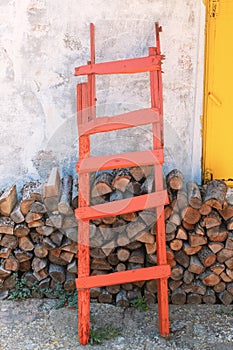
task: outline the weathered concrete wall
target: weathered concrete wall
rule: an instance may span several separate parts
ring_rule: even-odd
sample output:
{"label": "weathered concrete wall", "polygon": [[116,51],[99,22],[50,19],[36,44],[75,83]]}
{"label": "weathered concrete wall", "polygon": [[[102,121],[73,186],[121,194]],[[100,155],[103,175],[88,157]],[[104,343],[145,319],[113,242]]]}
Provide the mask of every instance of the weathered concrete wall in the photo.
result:
{"label": "weathered concrete wall", "polygon": [[[0,76],[1,115],[0,124],[1,135],[0,188],[15,181],[20,184],[29,179],[45,178],[50,168],[56,164],[65,172],[74,172],[77,150],[76,109],[75,91],[78,80],[73,74],[75,66],[85,64],[89,56],[89,22],[96,24],[96,61],[110,60],[142,56],[147,54],[147,48],[154,45],[154,22],[158,21],[163,26],[162,41],[162,50],[166,57],[164,65],[164,97],[166,160],[164,172],[176,166],[183,171],[186,177],[200,180],[201,154],[200,117],[202,110],[203,44],[204,22],[204,6],[201,0],[88,0],[0,0]],[[98,113],[108,115],[149,106],[148,74],[131,76],[112,76],[98,77],[97,82]],[[94,140],[93,154],[115,153],[115,144],[118,151],[137,149],[145,149],[150,146],[150,129],[123,132],[110,135],[98,135]]]}

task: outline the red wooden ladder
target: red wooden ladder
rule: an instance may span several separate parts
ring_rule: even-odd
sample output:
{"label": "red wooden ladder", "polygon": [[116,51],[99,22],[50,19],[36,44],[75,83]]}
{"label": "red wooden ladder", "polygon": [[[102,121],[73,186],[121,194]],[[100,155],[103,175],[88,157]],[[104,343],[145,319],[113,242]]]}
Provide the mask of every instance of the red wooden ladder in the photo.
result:
{"label": "red wooden ladder", "polygon": [[[167,282],[170,272],[170,267],[167,263],[164,218],[164,205],[168,202],[167,193],[163,187],[162,165],[163,161],[163,114],[161,61],[163,57],[160,52],[160,41],[159,34],[161,28],[156,22],[155,26],[156,38],[156,47],[150,47],[148,56],[140,58],[130,59],[95,64],[94,24],[90,24],[90,36],[91,58],[87,65],[75,68],[75,76],[88,75],[88,83],[81,83],[77,85],[77,107],[79,142],[79,160],[77,164],[77,171],[79,175],[79,206],[75,213],[78,223],[78,277],[75,282],[78,292],[78,331],[80,342],[84,345],[88,343],[90,328],[90,288],[100,287],[152,279],[158,279],[158,297],[159,329],[162,336],[169,335],[168,289]],[[90,245],[89,222],[93,219],[119,215],[150,208],[155,208],[156,224],[157,266],[112,273],[104,275],[90,276]],[[112,117],[106,117],[96,118],[95,107],[96,102],[95,91],[95,75],[140,73],[141,72],[150,72],[151,108],[139,110]],[[90,178],[89,173],[100,170],[131,167],[146,165],[154,165],[155,192],[118,201],[90,206]],[[146,124],[152,124],[153,150],[95,157],[90,157],[90,135],[92,134],[140,126]]]}

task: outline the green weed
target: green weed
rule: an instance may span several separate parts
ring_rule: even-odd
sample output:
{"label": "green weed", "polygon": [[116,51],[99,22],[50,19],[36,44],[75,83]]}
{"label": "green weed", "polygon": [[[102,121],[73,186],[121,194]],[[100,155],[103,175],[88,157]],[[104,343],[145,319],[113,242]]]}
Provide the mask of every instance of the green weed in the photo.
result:
{"label": "green weed", "polygon": [[139,297],[131,301],[131,305],[135,308],[139,309],[138,310],[142,312],[143,311],[147,311],[149,308],[149,306],[148,306],[146,298],[143,296],[144,297],[139,296]]}

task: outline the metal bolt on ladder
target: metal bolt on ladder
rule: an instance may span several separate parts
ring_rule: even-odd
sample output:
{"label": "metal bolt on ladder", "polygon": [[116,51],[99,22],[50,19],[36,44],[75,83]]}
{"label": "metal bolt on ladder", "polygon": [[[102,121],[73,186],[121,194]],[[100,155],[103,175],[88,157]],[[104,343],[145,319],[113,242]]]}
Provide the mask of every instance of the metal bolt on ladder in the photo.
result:
{"label": "metal bolt on ladder", "polygon": [[[90,44],[91,58],[87,65],[75,68],[75,76],[87,75],[88,79],[87,83],[81,83],[77,85],[77,107],[79,142],[79,160],[77,164],[77,171],[79,175],[79,206],[75,212],[78,223],[78,277],[76,281],[76,287],[78,291],[78,333],[81,344],[84,345],[88,343],[90,330],[90,288],[100,287],[152,279],[158,279],[158,310],[160,335],[165,336],[169,334],[168,283],[171,267],[167,264],[164,213],[164,206],[168,201],[167,193],[163,186],[162,164],[164,160],[163,149],[163,111],[162,88],[162,77],[161,62],[164,57],[160,52],[160,42],[159,33],[161,29],[157,23],[155,24],[156,42],[156,47],[150,47],[148,56],[144,57],[95,64],[95,28],[91,22],[90,27]],[[93,219],[119,215],[150,208],[155,208],[156,224],[157,266],[112,273],[104,275],[90,276],[90,235],[89,222]],[[149,72],[150,78],[151,108],[144,109],[110,117],[96,117],[95,75],[140,73],[141,72]],[[124,199],[113,202],[90,206],[90,173],[94,171],[146,165],[154,165],[154,176],[155,192],[131,198]],[[152,124],[153,150],[93,157],[90,156],[90,135],[93,134],[145,125]]]}

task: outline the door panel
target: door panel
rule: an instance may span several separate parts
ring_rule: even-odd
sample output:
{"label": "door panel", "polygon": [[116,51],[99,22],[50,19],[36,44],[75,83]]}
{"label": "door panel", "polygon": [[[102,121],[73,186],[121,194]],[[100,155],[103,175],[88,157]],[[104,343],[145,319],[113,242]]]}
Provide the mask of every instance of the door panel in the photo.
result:
{"label": "door panel", "polygon": [[203,165],[204,175],[209,169],[214,179],[233,179],[233,0],[208,0],[207,5],[206,47],[205,87],[204,112],[203,139]]}

